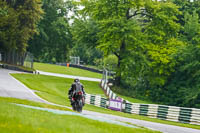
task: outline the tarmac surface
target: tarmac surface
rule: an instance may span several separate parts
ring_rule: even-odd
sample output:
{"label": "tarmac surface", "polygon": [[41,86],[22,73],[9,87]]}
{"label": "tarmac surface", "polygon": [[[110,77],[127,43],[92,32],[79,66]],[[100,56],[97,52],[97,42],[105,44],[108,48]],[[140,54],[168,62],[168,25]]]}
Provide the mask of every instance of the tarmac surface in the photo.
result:
{"label": "tarmac surface", "polygon": [[135,119],[123,117],[109,114],[105,114],[91,111],[87,111],[85,110],[81,113],[86,114],[88,114],[94,117],[98,116],[99,117],[101,116],[106,118],[109,119],[122,122],[130,123],[135,125],[140,126],[153,130],[159,131],[165,133],[200,133],[200,130],[190,128],[175,126],[171,125],[163,124],[147,121]]}
{"label": "tarmac surface", "polygon": [[[49,102],[43,99],[36,95],[33,91],[11,76],[10,73],[19,73],[17,72],[12,70],[2,69],[0,67],[0,96],[5,97],[11,97],[16,98],[29,100],[39,102],[55,105],[64,107],[68,108],[70,107],[54,104]],[[200,133],[200,130],[190,128],[175,126],[171,125],[163,124],[152,122],[142,120],[127,118],[119,116],[101,113],[99,113],[91,111],[83,110],[82,114],[85,115],[98,118],[99,117],[116,121],[124,122],[134,124],[136,125],[145,127],[153,130],[157,130],[166,133]],[[56,76],[57,74],[53,75]],[[47,74],[48,73],[44,74],[47,75]],[[87,79],[86,77],[85,81]]]}
{"label": "tarmac surface", "polygon": [[10,73],[19,73],[19,72],[11,70],[3,69],[0,68],[0,96],[3,97],[10,97],[22,99],[25,99],[38,102],[48,103],[50,103],[45,100],[44,100],[35,94],[32,90],[28,88],[23,84],[11,76]]}
{"label": "tarmac surface", "polygon": [[39,74],[51,76],[61,77],[66,78],[76,79],[77,77],[79,80],[83,80],[92,81],[101,82],[101,79],[95,78],[83,77],[79,76],[75,76],[62,74],[55,73],[45,72],[37,70],[38,73],[39,71]]}

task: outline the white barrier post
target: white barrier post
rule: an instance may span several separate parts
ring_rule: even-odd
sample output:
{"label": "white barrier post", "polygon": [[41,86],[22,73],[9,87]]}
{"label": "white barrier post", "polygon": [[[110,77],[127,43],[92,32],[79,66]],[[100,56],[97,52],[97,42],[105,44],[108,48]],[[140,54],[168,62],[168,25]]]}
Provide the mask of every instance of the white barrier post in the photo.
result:
{"label": "white barrier post", "polygon": [[0,61],[2,61],[2,57],[0,52]]}

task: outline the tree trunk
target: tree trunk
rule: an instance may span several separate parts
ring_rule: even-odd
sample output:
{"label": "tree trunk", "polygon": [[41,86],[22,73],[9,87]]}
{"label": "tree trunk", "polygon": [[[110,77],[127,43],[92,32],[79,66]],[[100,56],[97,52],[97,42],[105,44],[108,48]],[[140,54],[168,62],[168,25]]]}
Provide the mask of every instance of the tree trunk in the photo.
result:
{"label": "tree trunk", "polygon": [[121,76],[122,76],[121,74],[122,70],[121,72],[122,67],[121,69],[121,63],[124,52],[125,54],[125,50],[126,46],[125,48],[126,44],[125,46],[125,41],[122,41],[122,45],[121,43],[119,54],[115,54],[118,58],[117,70],[115,80],[115,84],[118,86],[122,85],[121,84]]}
{"label": "tree trunk", "polygon": [[120,86],[121,80],[121,69],[120,64],[121,66],[121,59],[119,55],[118,59],[117,70],[115,80],[115,84],[118,86]]}

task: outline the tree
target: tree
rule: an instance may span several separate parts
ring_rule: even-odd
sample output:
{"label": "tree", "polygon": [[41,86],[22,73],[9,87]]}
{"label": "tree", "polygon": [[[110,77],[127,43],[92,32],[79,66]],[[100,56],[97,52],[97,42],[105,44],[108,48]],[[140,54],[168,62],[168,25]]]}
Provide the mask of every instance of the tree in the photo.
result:
{"label": "tree", "polygon": [[42,9],[43,9],[45,13],[42,20],[39,24],[38,26],[39,30],[39,34],[34,36],[34,38],[30,41],[30,45],[28,49],[33,53],[36,58],[37,61],[50,62],[54,62],[52,63],[59,62],[66,62],[67,55],[66,55],[69,48],[72,44],[72,39],[71,41],[72,36],[70,30],[70,28],[67,17],[69,11],[71,7],[71,2],[69,1],[65,2],[62,0],[44,0],[43,3]]}
{"label": "tree", "polygon": [[98,49],[95,47],[99,44],[97,42],[98,38],[97,35],[99,31],[99,28],[97,23],[91,19],[87,19],[83,17],[82,18],[76,19],[74,19],[74,21],[71,27],[71,33],[72,31],[74,45],[72,49],[70,51],[70,55],[75,56],[80,56],[82,61],[87,64],[92,65],[99,65],[95,63],[98,59],[102,58],[102,52]]}
{"label": "tree", "polygon": [[[142,91],[152,100],[164,104],[180,106],[195,107],[200,107],[198,103],[200,94],[199,89],[199,81],[200,77],[199,72],[199,38],[199,18],[196,11],[198,10],[197,5],[199,4],[194,4],[186,1],[181,3],[178,8],[181,14],[173,14],[180,19],[174,21],[179,23],[183,27],[175,29],[180,29],[179,31],[175,31],[180,34],[171,37],[173,37],[170,43],[163,43],[162,47],[158,47],[155,49],[156,45],[150,46],[148,51],[152,52],[150,57],[152,66],[149,73],[146,74],[146,77],[142,78],[146,80],[145,84],[143,79],[141,83],[137,82],[141,90],[137,89],[137,93],[140,92],[140,95],[145,95],[141,93]],[[164,29],[168,29],[164,27],[166,25],[165,22],[162,22]],[[194,6],[196,10],[191,11],[190,8],[194,10]],[[167,40],[169,36],[165,36],[166,40]],[[156,76],[159,79],[155,79]],[[143,88],[149,88],[147,89],[141,89]],[[165,63],[166,59],[168,62]],[[169,25],[166,27],[170,27]]]}
{"label": "tree", "polygon": [[177,6],[170,2],[152,2],[150,1],[145,3],[144,8],[145,12],[141,13],[146,15],[140,18],[140,25],[142,29],[143,36],[142,37],[142,45],[139,45],[140,49],[133,50],[129,52],[129,56],[124,61],[125,68],[123,69],[125,88],[127,88],[131,95],[137,97],[145,97],[152,100],[158,101],[161,99],[155,99],[160,97],[159,95],[164,90],[163,86],[168,82],[169,78],[175,70],[175,67],[178,61],[172,56],[178,53],[180,47],[184,47],[184,43],[178,39],[179,32],[181,27],[177,22],[178,20],[176,16],[180,13]]}
{"label": "tree", "polygon": [[11,51],[12,49],[16,49],[16,39],[17,33],[16,33],[18,25],[17,22],[18,16],[13,8],[9,7],[7,3],[3,1],[0,1],[0,50],[3,51],[1,50],[7,51]]}
{"label": "tree", "polygon": [[19,40],[17,40],[18,48],[21,51],[25,52],[28,45],[27,43],[29,40],[29,39],[33,37],[33,36],[37,31],[37,24],[39,21],[43,12],[42,12],[40,0],[25,0],[23,1],[16,1],[16,5],[13,5],[17,8],[16,11],[19,12],[19,18],[20,24],[18,28],[19,29],[18,36]]}
{"label": "tree", "polygon": [[[157,54],[157,57],[154,56],[153,52],[150,52],[149,47],[151,50],[152,46],[157,47],[158,53],[160,48],[165,49],[169,49],[163,45],[170,43],[170,45],[176,44],[177,40],[175,39],[179,31],[180,26],[176,23],[177,19],[175,14],[178,14],[178,9],[173,3],[169,2],[162,2],[146,0],[131,1],[127,0],[123,0],[113,1],[105,0],[89,1],[85,0],[81,2],[85,7],[83,12],[91,17],[98,22],[100,27],[99,38],[99,45],[98,47],[102,49],[105,55],[109,55],[111,53],[115,54],[118,58],[118,67],[116,76],[116,80],[119,86],[124,68],[126,68],[126,64],[123,60],[131,53],[134,54],[134,52],[141,56],[140,52],[145,52],[145,49],[147,49],[148,58],[150,58],[154,60],[158,59],[157,62],[162,61],[166,63],[169,61],[163,60],[171,57],[161,57],[164,59],[160,60],[161,54]],[[157,66],[157,73],[159,70],[162,74],[166,72],[161,72],[162,67],[166,65],[162,64],[163,66]],[[169,51],[165,51],[163,54],[168,56]],[[161,77],[157,77],[158,80]]]}
{"label": "tree", "polygon": [[[130,96],[135,97],[144,98],[164,104],[194,107],[200,107],[198,103],[200,95],[199,86],[199,50],[200,46],[199,31],[199,27],[200,1],[189,2],[188,0],[169,0],[165,1],[139,0],[135,1],[127,0],[119,0],[115,1],[105,0],[82,0],[79,4],[85,6],[81,13],[85,18],[92,19],[98,25],[97,40],[97,47],[101,49],[104,53],[104,57],[114,54],[117,58],[118,63],[116,73],[117,71],[116,82],[124,88],[121,92]],[[87,30],[82,30],[86,33],[87,33]],[[120,92],[120,89],[114,90]]]}
{"label": "tree", "polygon": [[200,77],[199,72],[200,67],[199,56],[199,50],[200,52],[199,46],[200,42],[199,37],[199,16],[198,14],[200,7],[199,1],[190,2],[186,1],[182,4],[178,3],[179,7],[179,10],[183,12],[182,13],[181,17],[178,17],[183,21],[178,21],[182,26],[182,28],[180,34],[180,39],[184,41],[186,44],[185,46],[180,48],[176,54],[174,56],[177,62],[174,68],[175,70],[171,75],[166,83],[163,87],[162,97],[161,97],[163,102],[168,104],[171,105],[181,106],[194,107],[200,107],[199,102],[200,95],[199,86],[199,81]]}
{"label": "tree", "polygon": [[180,41],[178,39],[178,34],[180,30],[180,26],[176,21],[178,20],[176,16],[180,13],[177,6],[170,2],[155,2],[153,3],[147,3],[146,8],[146,12],[151,16],[151,20],[147,25],[144,32],[146,33],[147,37],[147,42],[146,46],[147,52],[147,57],[150,62],[149,65],[149,70],[151,71],[147,71],[148,79],[148,80],[151,85],[155,85],[155,87],[160,85],[164,85],[166,81],[167,81],[170,74],[174,71],[174,67],[177,61],[173,59],[172,56],[174,54],[178,51],[178,47],[185,45]]}
{"label": "tree", "polygon": [[137,15],[137,8],[139,8],[143,5],[143,1],[139,0],[140,1],[119,0],[115,1],[106,0],[102,0],[92,1],[85,0],[80,3],[84,6],[83,14],[88,16],[95,20],[96,20],[99,25],[100,29],[100,31],[98,34],[99,41],[98,39],[99,46],[98,47],[103,51],[105,56],[110,54],[111,53],[115,54],[117,56],[118,60],[116,79],[116,85],[120,85],[121,81],[122,71],[122,65],[123,67],[122,61],[126,55],[126,52],[129,47],[137,47],[138,43],[136,42],[138,41],[137,36],[139,36],[141,31],[136,19],[132,19]]}
{"label": "tree", "polygon": [[16,50],[21,53],[24,53],[26,50],[28,40],[34,35],[37,31],[36,25],[40,20],[42,12],[41,7],[40,0],[23,0],[19,1],[9,0],[7,2],[1,1],[1,20],[0,22],[2,27],[0,28],[2,29],[1,34],[1,40],[3,44],[7,51],[14,50]]}
{"label": "tree", "polygon": [[107,70],[114,71],[117,67],[117,63],[118,61],[116,56],[114,55],[107,55],[109,56],[105,57],[103,61],[104,61],[104,66]]}

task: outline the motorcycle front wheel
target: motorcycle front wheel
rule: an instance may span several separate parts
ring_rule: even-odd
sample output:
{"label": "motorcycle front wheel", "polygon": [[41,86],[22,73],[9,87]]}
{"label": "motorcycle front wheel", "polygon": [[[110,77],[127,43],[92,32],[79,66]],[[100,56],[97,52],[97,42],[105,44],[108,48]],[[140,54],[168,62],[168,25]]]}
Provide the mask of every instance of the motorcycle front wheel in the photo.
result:
{"label": "motorcycle front wheel", "polygon": [[77,105],[77,111],[81,113],[82,111],[83,104],[81,99],[80,101],[77,102],[78,107]]}

